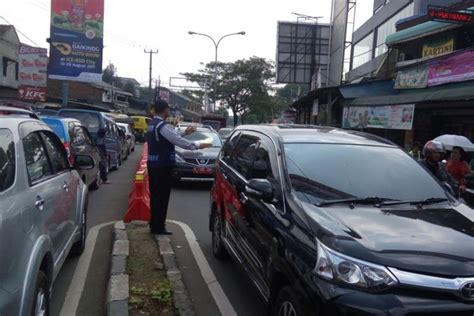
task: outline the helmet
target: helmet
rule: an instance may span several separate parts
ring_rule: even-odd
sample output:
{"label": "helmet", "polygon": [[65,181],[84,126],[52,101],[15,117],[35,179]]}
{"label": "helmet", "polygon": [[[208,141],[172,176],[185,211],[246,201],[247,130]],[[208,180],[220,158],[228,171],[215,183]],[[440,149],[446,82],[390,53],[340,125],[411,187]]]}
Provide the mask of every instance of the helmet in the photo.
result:
{"label": "helmet", "polygon": [[423,148],[423,155],[425,158],[432,159],[432,154],[437,152],[438,153],[445,153],[445,149],[442,143],[441,143],[437,141],[431,140],[427,142]]}

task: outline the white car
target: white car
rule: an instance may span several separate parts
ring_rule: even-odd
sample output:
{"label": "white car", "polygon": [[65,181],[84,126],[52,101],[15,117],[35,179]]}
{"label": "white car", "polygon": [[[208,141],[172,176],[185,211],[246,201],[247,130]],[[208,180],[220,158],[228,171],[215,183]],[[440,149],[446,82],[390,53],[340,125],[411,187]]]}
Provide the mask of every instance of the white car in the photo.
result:
{"label": "white car", "polygon": [[136,138],[130,125],[125,123],[117,123],[118,126],[125,132],[127,141],[129,145],[131,152],[134,152],[135,148]]}

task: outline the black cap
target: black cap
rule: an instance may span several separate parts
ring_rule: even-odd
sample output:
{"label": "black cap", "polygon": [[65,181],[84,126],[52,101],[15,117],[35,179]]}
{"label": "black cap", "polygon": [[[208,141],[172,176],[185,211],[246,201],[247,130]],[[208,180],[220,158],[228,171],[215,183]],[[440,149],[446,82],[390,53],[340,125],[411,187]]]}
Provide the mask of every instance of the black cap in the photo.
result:
{"label": "black cap", "polygon": [[169,105],[165,100],[161,99],[157,99],[153,105],[155,112],[160,113],[164,111],[165,109],[169,108]]}

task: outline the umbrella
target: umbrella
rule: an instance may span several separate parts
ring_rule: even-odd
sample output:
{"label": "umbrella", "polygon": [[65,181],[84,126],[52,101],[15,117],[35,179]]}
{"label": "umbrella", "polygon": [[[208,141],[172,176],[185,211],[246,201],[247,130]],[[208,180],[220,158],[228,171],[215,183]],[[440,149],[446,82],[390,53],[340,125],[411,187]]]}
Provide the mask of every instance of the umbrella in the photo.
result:
{"label": "umbrella", "polygon": [[467,138],[463,136],[457,135],[444,134],[434,139],[434,141],[438,141],[444,145],[445,149],[450,150],[452,150],[454,146],[455,147],[460,147],[464,149],[466,151],[474,151],[474,144]]}

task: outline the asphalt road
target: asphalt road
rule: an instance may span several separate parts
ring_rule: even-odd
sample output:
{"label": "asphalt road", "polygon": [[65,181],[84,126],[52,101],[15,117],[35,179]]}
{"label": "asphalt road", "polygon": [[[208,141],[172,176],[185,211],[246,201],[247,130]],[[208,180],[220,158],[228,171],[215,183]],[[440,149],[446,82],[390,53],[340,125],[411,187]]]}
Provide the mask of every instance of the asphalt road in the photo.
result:
{"label": "asphalt road", "polygon": [[[239,266],[231,260],[223,262],[214,258],[211,246],[211,235],[208,220],[210,197],[210,184],[187,184],[180,184],[172,190],[169,208],[168,218],[185,223],[192,229],[205,256],[217,279],[238,315],[254,316],[266,314],[265,305],[254,286]],[[175,225],[167,225],[174,234],[171,239],[181,270],[190,295],[194,301],[197,315],[218,315],[218,311],[208,290],[202,287],[203,281],[190,255],[180,229]]]}
{"label": "asphalt road", "polygon": [[[95,226],[105,223],[121,220],[126,212],[128,207],[128,196],[132,186],[138,162],[140,158],[142,150],[142,146],[137,144],[136,149],[122,165],[118,171],[114,171],[109,174],[109,180],[113,183],[109,184],[102,184],[99,190],[89,192],[88,227],[89,230]],[[77,294],[80,296],[76,315],[104,315],[106,289],[107,287],[112,241],[112,225],[108,225],[99,230],[98,236],[95,244],[87,244],[86,247],[93,247],[93,253],[82,293]],[[51,304],[51,316],[60,315],[62,309],[65,302],[67,291],[76,289],[69,289],[72,280],[78,264],[79,258],[70,257],[66,261],[55,282],[52,295]]]}

